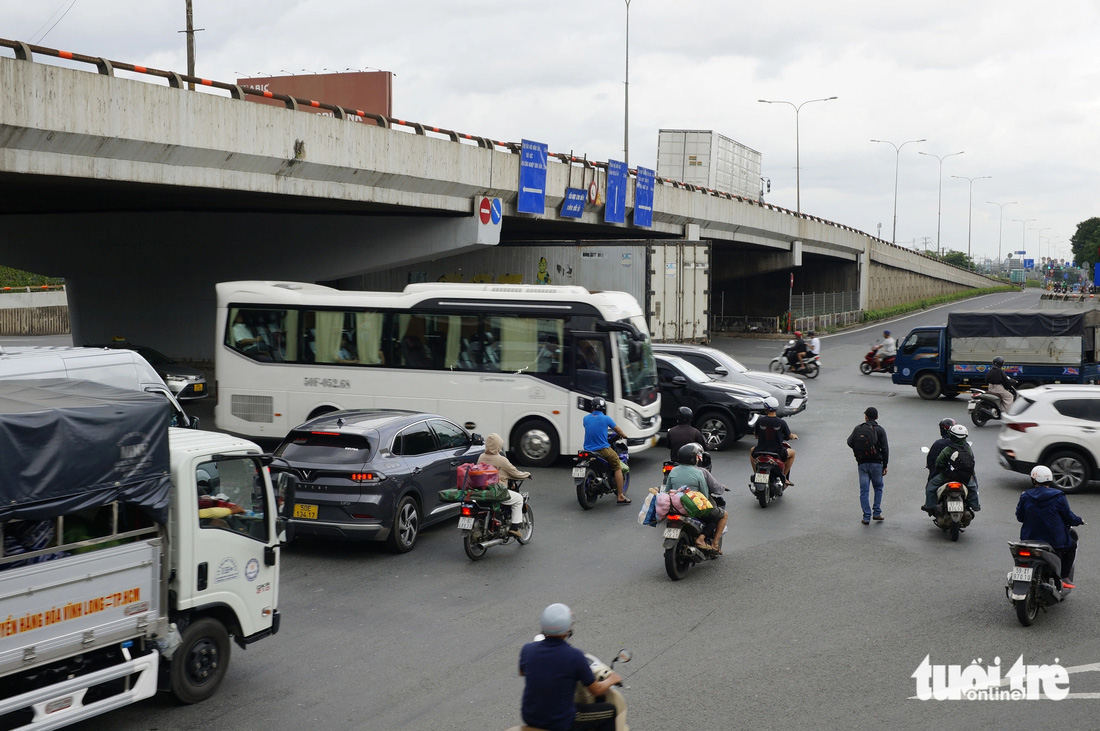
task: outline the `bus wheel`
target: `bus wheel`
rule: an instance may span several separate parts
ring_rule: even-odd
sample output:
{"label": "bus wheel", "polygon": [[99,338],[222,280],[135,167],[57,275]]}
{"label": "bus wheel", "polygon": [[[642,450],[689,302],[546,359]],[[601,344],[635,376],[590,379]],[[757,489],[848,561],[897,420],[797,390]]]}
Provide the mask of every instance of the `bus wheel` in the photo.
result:
{"label": "bus wheel", "polygon": [[540,419],[531,419],[521,423],[513,430],[511,440],[512,450],[517,462],[524,466],[535,467],[549,467],[559,455],[559,441],[555,430],[549,423]]}
{"label": "bus wheel", "polygon": [[308,417],[307,421],[324,415],[338,410],[337,408],[330,406],[322,406],[315,409]]}

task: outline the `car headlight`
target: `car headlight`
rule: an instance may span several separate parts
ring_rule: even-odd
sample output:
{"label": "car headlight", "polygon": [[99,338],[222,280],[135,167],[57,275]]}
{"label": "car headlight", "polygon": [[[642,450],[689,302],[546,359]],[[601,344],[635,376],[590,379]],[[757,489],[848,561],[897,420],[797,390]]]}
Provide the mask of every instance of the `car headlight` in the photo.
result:
{"label": "car headlight", "polygon": [[630,408],[625,408],[624,410],[626,419],[632,423],[635,426],[640,429],[644,428],[644,420],[642,415]]}
{"label": "car headlight", "polygon": [[740,403],[746,407],[753,410],[760,409],[765,409],[766,405],[763,399],[739,399]]}
{"label": "car headlight", "polygon": [[164,376],[166,381],[177,382],[185,382],[188,380],[187,377],[173,374],[169,374]]}
{"label": "car headlight", "polygon": [[787,391],[799,391],[799,386],[793,384],[785,383],[769,383],[772,387]]}

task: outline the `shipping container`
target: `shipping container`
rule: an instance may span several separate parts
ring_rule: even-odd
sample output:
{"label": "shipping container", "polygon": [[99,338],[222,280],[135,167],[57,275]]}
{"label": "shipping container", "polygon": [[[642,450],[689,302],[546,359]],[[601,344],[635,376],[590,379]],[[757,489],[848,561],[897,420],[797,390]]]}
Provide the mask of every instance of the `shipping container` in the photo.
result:
{"label": "shipping container", "polygon": [[362,275],[338,282],[339,288],[369,291],[401,291],[409,283],[438,281],[477,283],[578,285],[593,291],[623,291],[632,295],[645,309],[652,338],[659,341],[704,342],[708,340],[710,243],[647,241],[643,242],[552,243],[524,246],[492,246],[473,252]]}
{"label": "shipping container", "polygon": [[713,131],[660,129],[659,134],[657,176],[757,200],[761,197],[761,153]]}

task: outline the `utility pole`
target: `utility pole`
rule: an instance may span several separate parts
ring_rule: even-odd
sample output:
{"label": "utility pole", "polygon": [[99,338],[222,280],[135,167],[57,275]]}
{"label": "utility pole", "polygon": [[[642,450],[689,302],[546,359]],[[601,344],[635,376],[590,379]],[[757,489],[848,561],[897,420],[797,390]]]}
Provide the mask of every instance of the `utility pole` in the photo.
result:
{"label": "utility pole", "polygon": [[[177,32],[185,33],[187,37],[186,43],[187,59],[187,74],[193,78],[195,75],[195,32],[206,30],[193,28],[193,15],[192,0],[185,0],[186,14],[186,30]],[[195,87],[193,82],[189,82],[188,85],[189,90],[194,91]]]}

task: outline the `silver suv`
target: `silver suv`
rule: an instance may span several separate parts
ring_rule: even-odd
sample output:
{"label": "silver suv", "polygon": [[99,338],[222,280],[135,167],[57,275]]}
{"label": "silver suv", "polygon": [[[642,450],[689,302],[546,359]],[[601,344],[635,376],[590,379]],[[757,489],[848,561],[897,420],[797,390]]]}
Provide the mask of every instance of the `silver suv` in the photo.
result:
{"label": "silver suv", "polygon": [[1100,388],[1094,385],[1067,385],[1042,386],[1021,391],[1003,418],[1003,424],[997,439],[998,459],[1004,469],[1026,474],[1037,464],[1048,466],[1054,475],[1054,485],[1066,492],[1077,492],[1091,480],[1100,479]]}

